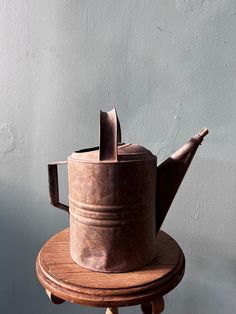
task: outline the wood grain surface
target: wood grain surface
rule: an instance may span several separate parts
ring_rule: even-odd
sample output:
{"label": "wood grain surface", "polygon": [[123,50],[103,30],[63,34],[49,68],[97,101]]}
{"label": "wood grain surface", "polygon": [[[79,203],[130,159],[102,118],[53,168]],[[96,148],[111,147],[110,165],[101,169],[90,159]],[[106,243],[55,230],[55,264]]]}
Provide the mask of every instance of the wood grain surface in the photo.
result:
{"label": "wood grain surface", "polygon": [[156,258],[150,263],[141,269],[135,271],[123,273],[107,273],[95,272],[84,268],[78,265],[71,259],[69,249],[69,227],[50,238],[39,252],[36,263],[36,270],[38,278],[42,285],[55,296],[64,300],[85,305],[104,307],[113,307],[139,304],[157,299],[176,287],[183,277],[185,264],[184,255],[175,240],[165,233],[160,231],[157,237],[156,246]]}

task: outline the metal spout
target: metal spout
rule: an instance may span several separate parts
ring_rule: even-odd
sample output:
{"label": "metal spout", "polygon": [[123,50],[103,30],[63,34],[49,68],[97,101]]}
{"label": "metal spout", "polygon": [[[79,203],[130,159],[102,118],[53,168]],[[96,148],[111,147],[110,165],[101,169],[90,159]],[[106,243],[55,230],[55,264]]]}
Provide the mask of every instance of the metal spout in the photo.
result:
{"label": "metal spout", "polygon": [[156,232],[158,232],[165,218],[175,196],[183,179],[188,168],[194,156],[196,151],[203,140],[203,139],[208,133],[208,129],[204,128],[173,154],[159,166],[157,168],[156,198]]}

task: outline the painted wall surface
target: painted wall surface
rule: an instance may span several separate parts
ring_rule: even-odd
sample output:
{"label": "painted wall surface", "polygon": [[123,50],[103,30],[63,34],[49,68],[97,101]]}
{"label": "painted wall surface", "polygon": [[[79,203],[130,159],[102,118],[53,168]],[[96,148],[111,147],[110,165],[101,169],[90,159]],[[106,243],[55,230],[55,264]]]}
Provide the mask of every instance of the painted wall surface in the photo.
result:
{"label": "painted wall surface", "polygon": [[[104,313],[103,309],[95,309],[67,303],[57,306],[50,303],[36,278],[35,271],[35,260],[38,250],[50,236],[68,225],[66,214],[48,204],[47,163],[64,159],[74,150],[98,144],[98,122],[100,109],[106,111],[116,105],[121,122],[124,141],[142,144],[157,154],[160,163],[203,126],[208,126],[210,133],[198,151],[163,226],[180,244],[186,255],[186,274],[181,284],[166,297],[166,313],[217,314],[236,314],[236,162],[236,2],[232,0],[155,0],[89,1],[77,0],[0,0],[0,197],[1,203],[0,236],[1,241],[0,274],[0,313]],[[67,199],[66,169],[60,169],[61,190],[65,203]],[[122,313],[140,313],[139,307],[121,309]]]}

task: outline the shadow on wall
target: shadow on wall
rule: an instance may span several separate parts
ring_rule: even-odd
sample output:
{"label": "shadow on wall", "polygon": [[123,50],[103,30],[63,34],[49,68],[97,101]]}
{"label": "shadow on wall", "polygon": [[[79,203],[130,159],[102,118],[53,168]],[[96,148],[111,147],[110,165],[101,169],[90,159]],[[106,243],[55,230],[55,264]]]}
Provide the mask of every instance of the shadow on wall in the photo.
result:
{"label": "shadow on wall", "polygon": [[[202,313],[226,313],[224,309],[227,309],[227,313],[234,313],[236,307],[236,303],[234,295],[235,285],[236,271],[236,259],[225,250],[223,249],[225,244],[211,241],[202,238],[192,242],[193,247],[193,251],[188,253],[186,269],[186,278],[183,282],[179,296],[181,298],[182,310],[183,312],[195,314]],[[174,302],[171,302],[169,307],[174,309]]]}
{"label": "shadow on wall", "polygon": [[173,292],[166,296],[167,303],[166,314],[175,312],[180,313],[204,314],[215,313],[234,313],[236,306],[235,292],[236,280],[235,233],[235,203],[234,198],[235,182],[235,167],[234,163],[197,158],[193,162],[192,167],[185,179],[178,193],[178,196],[173,204],[166,220],[166,226],[169,233],[172,234],[181,246],[186,256],[186,272],[182,282]]}
{"label": "shadow on wall", "polygon": [[[44,197],[39,198],[32,193],[30,196],[26,188],[1,182],[1,218],[0,223],[1,255],[0,264],[1,270],[0,291],[1,313],[33,313],[37,314],[46,313],[75,313],[80,312],[93,313],[94,309],[82,306],[71,304],[67,302],[61,305],[55,305],[51,303],[42,287],[37,279],[35,269],[35,261],[39,250],[46,240],[56,232],[68,226],[68,216],[59,210],[55,209],[47,203],[47,198],[43,199]],[[103,308],[95,311],[103,313]]]}
{"label": "shadow on wall", "polygon": [[[227,249],[225,252],[221,250],[224,245],[201,238],[192,242],[193,248],[190,253],[189,250],[185,252],[186,258],[186,271],[183,280],[177,288],[165,296],[166,306],[165,313],[167,314],[176,312],[183,313],[200,314],[219,313],[234,313],[236,308],[235,291],[236,265],[236,259],[232,256],[228,254]],[[205,248],[206,253],[202,252],[202,248]]]}

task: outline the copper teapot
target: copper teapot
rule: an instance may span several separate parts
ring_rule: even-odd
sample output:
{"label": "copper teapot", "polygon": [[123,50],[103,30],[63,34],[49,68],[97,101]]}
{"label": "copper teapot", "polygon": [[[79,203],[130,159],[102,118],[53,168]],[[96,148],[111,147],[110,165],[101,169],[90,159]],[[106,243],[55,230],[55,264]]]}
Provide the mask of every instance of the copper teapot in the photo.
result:
{"label": "copper teapot", "polygon": [[[138,269],[149,263],[155,256],[155,239],[185,174],[199,145],[208,132],[205,128],[192,138],[165,161],[157,167],[157,157],[147,149],[139,145],[122,143],[121,138],[120,124],[115,109],[109,112],[100,112],[100,147],[89,148],[74,152],[68,158],[68,162],[56,162],[48,165],[50,204],[70,212],[70,251],[72,259],[81,266],[95,271],[108,272],[124,272]],[[59,202],[59,195],[57,165],[68,163],[69,201],[69,207]]]}

